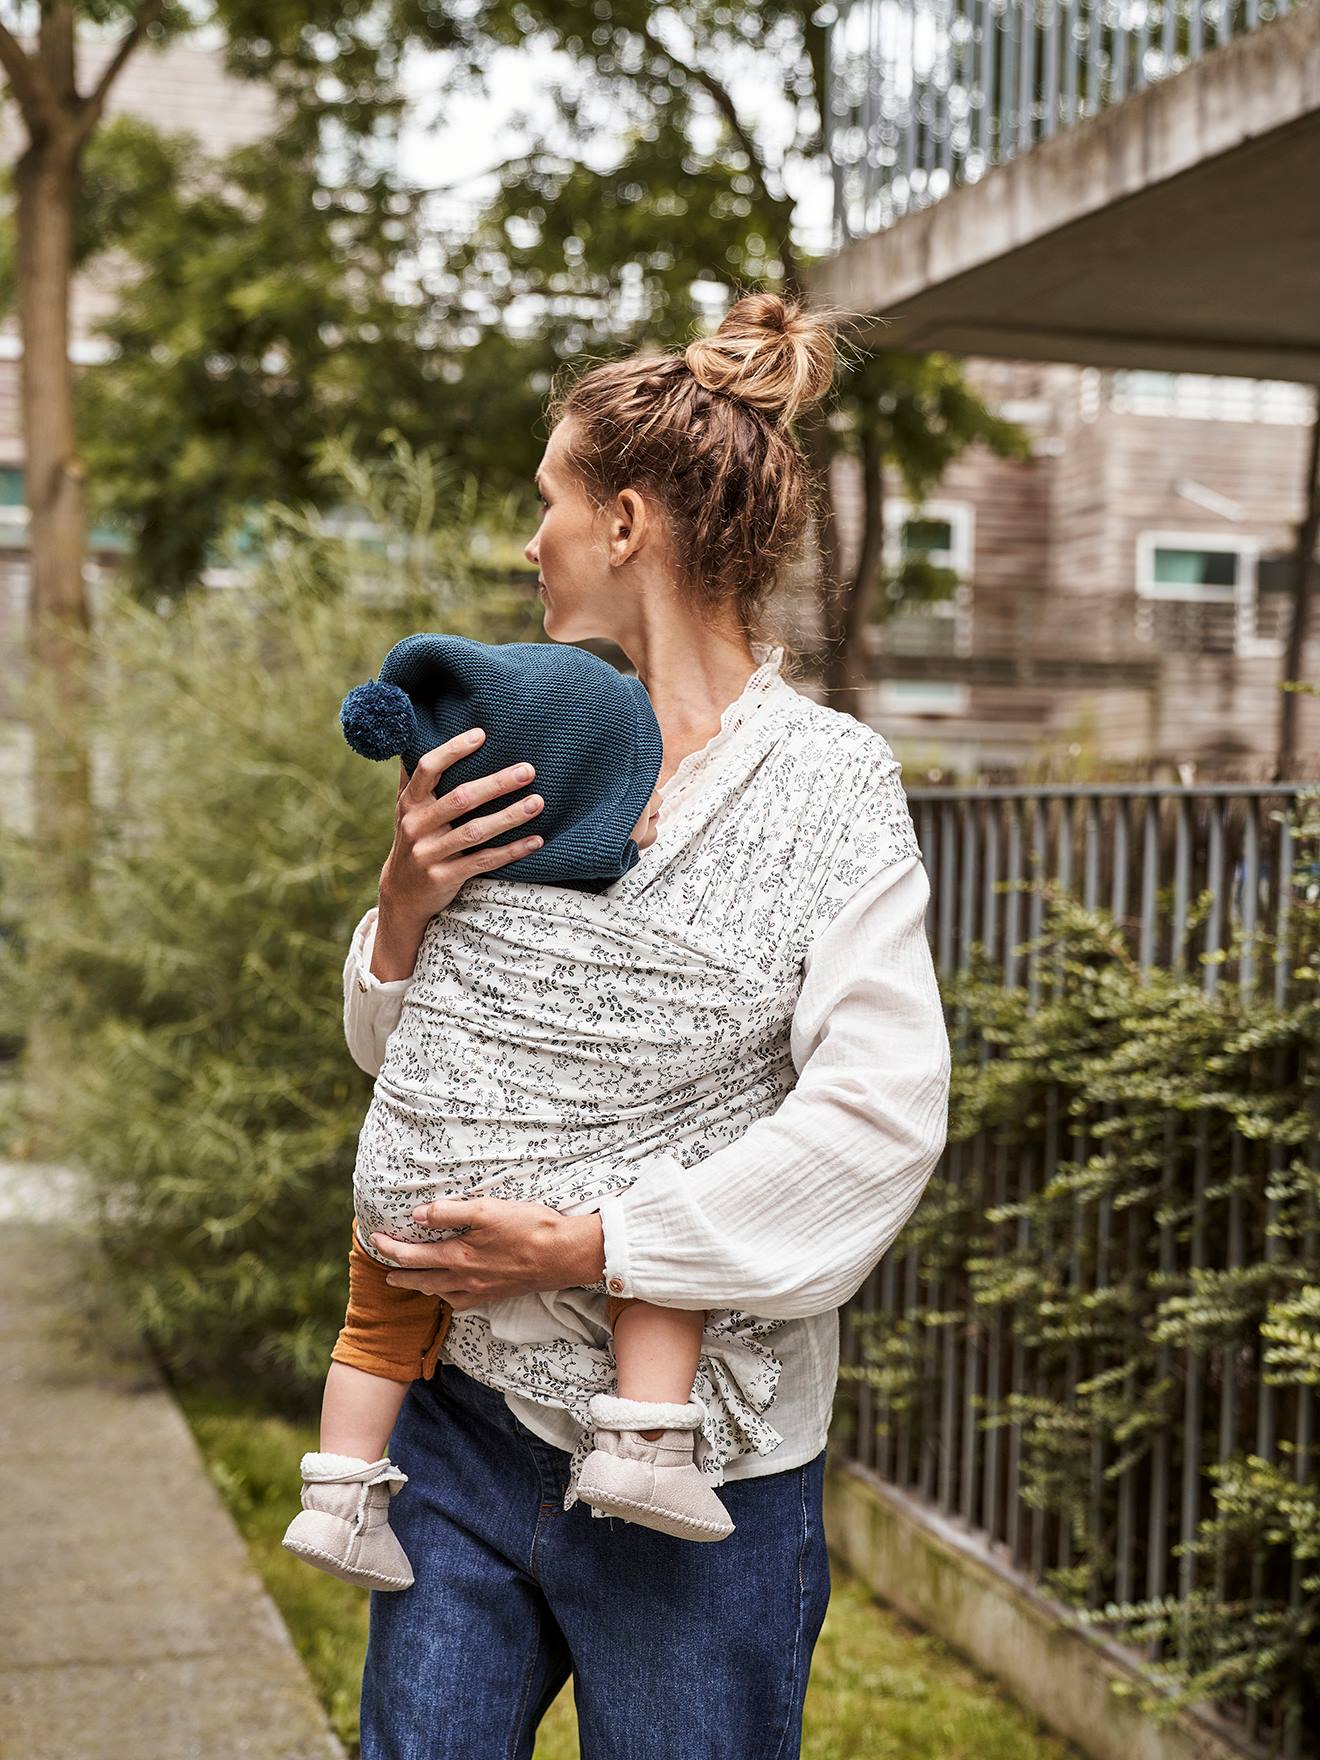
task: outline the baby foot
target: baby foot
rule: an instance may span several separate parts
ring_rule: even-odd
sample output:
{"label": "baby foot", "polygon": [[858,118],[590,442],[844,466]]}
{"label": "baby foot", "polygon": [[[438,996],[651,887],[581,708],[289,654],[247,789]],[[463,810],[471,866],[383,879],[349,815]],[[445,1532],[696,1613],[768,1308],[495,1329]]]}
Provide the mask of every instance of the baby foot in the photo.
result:
{"label": "baby foot", "polygon": [[[583,1463],[577,1487],[578,1496],[596,1510],[678,1537],[707,1542],[725,1539],[736,1526],[693,1459],[695,1432],[705,1415],[705,1405],[695,1394],[689,1403],[641,1402],[597,1393],[592,1399],[589,1410],[595,1428],[595,1446]],[[642,1429],[660,1429],[663,1434],[652,1440],[639,1435]]]}
{"label": "baby foot", "polygon": [[386,1456],[372,1463],[356,1457],[311,1452],[302,1456],[302,1511],[291,1521],[281,1544],[311,1565],[345,1581],[386,1592],[407,1589],[414,1581],[411,1565],[389,1523],[389,1501],[408,1479]]}

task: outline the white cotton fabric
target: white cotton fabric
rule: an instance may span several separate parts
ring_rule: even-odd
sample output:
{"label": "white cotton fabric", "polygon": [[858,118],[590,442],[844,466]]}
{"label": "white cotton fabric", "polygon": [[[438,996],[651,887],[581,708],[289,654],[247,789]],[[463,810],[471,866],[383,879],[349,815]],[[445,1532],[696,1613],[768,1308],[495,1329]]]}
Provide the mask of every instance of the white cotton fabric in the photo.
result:
{"label": "white cotton fabric", "polygon": [[707,1407],[695,1458],[714,1483],[802,1464],[825,1446],[838,1363],[838,1310],[901,1229],[945,1144],[950,1053],[923,920],[929,888],[892,752],[879,733],[802,695],[781,674],[783,650],[757,649],[758,668],[708,744],[686,758],[661,792],[659,835],[634,868],[599,895],[515,881],[514,870],[472,880],[426,930],[412,978],[384,985],[369,972],[376,913],[360,922],[345,967],[345,1030],[356,1061],[378,1076],[354,1171],[359,1240],[375,1229],[410,1240],[448,1238],[411,1222],[411,1208],[433,1196],[498,1195],[603,1215],[606,1274],[597,1286],[531,1295],[455,1313],[441,1356],[498,1390],[530,1430],[571,1453],[567,1509],[591,1443],[590,1398],[616,1391],[605,1291],[707,1312],[695,1390]]}

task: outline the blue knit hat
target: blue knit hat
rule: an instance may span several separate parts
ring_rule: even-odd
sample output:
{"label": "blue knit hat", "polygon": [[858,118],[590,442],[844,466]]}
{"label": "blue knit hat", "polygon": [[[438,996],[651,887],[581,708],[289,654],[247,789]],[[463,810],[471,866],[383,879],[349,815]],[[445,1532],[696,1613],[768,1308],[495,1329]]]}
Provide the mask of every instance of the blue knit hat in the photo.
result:
{"label": "blue knit hat", "polygon": [[478,749],[452,763],[438,782],[437,795],[522,761],[535,765],[534,779],[457,817],[454,826],[495,813],[537,792],[545,806],[531,821],[507,828],[477,848],[498,848],[535,833],[545,839],[542,847],[493,871],[505,878],[599,891],[634,867],[641,853],[631,834],[657,783],[662,761],[662,735],[644,685],[588,652],[567,644],[527,642],[492,645],[453,635],[423,632],[398,641],[381,663],[378,678],[351,689],[341,705],[340,722],[350,747],[370,759],[401,757],[410,776],[422,754],[475,726],[487,734]]}

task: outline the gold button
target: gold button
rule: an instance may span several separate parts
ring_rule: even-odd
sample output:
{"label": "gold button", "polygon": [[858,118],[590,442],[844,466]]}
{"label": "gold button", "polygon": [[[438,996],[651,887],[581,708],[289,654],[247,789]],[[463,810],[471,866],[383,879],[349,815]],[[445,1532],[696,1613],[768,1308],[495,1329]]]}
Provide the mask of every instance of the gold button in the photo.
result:
{"label": "gold button", "polygon": [[621,1292],[624,1286],[622,1279],[616,1277],[609,1280],[609,1288],[616,1293]]}

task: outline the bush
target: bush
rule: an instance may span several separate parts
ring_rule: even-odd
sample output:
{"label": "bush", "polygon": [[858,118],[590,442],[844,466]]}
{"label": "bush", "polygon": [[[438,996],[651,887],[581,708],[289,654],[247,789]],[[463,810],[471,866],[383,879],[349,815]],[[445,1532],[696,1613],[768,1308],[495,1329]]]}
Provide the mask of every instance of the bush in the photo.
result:
{"label": "bush", "polygon": [[[943,1457],[1014,1425],[1021,1504],[1070,1543],[1048,1547],[1044,1583],[1090,1624],[1110,1627],[1149,1652],[1139,1699],[1154,1714],[1208,1700],[1275,1719],[1288,1741],[1320,1717],[1320,1486],[1315,1475],[1313,1396],[1320,1383],[1320,993],[1320,803],[1307,799],[1300,819],[1282,1002],[1224,979],[1208,992],[1200,969],[1141,969],[1122,924],[1053,880],[1013,883],[1043,893],[1038,1003],[976,945],[966,970],[942,975],[943,999],[958,1030],[947,1157],[903,1236],[917,1297],[857,1318],[862,1360],[841,1375],[875,1390],[878,1435],[908,1435],[911,1460]],[[985,1365],[970,1400],[979,1436],[946,1432],[945,1369],[971,1335]],[[1120,1603],[1117,1588],[1124,1480],[1130,1494],[1132,1583],[1144,1586],[1151,1563],[1162,1565],[1170,1593]],[[1258,1453],[1258,1395],[1272,1410],[1272,1459]],[[1197,1499],[1194,1531],[1180,1540],[1184,1472]],[[1269,972],[1274,940],[1261,932],[1257,970]],[[1003,1526],[1009,1492],[1002,1472],[994,1518]],[[1182,1587],[1183,1559],[1195,1560],[1195,1581]]]}
{"label": "bush", "polygon": [[385,527],[385,541],[337,536],[315,515],[272,504],[261,519],[258,563],[244,587],[208,589],[152,610],[111,588],[88,647],[96,698],[91,734],[97,807],[92,896],[76,910],[54,909],[25,839],[11,840],[0,894],[9,933],[0,938],[0,985],[16,1018],[32,1000],[23,949],[39,934],[45,963],[58,956],[70,1060],[54,1123],[60,1155],[88,1171],[106,1247],[167,1370],[297,1407],[319,1386],[344,1309],[354,1146],[372,1083],[351,1061],[342,1037],[341,969],[353,926],[372,901],[391,836],[398,764],[369,765],[347,748],[336,719],[345,690],[374,673],[388,646],[413,629],[439,627],[487,641],[537,639],[541,620],[529,594],[481,581],[467,532],[478,511],[436,461],[398,448],[390,461],[368,468],[331,449],[327,463]]}

